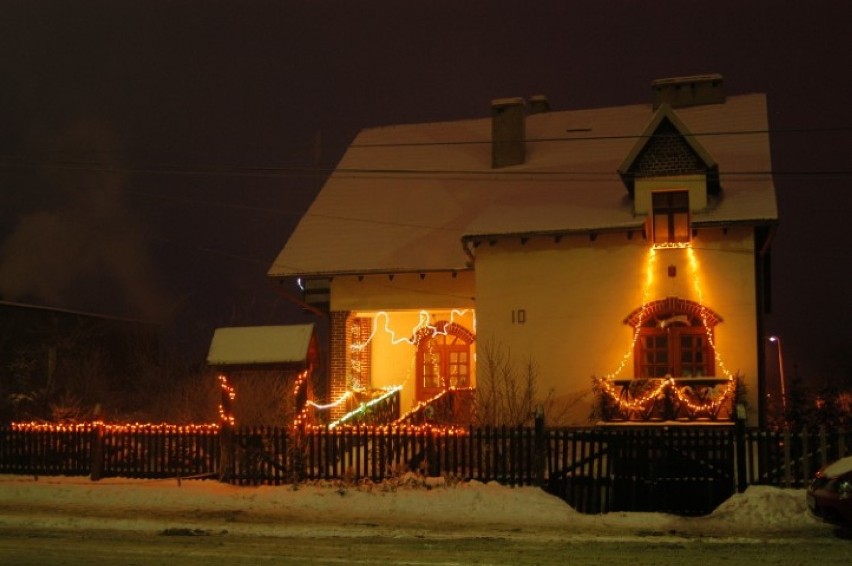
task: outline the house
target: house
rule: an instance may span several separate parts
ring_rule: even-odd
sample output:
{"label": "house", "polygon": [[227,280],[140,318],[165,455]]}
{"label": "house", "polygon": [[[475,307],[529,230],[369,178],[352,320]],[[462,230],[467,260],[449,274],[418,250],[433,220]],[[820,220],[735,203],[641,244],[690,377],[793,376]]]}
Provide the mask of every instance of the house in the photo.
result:
{"label": "house", "polygon": [[425,408],[443,392],[474,388],[493,378],[501,363],[534,380],[540,400],[548,399],[549,423],[587,425],[590,418],[607,421],[731,420],[735,402],[745,408],[749,424],[759,423],[764,387],[762,316],[769,306],[768,260],[777,214],[771,167],[765,94],[725,95],[720,74],[654,80],[647,104],[555,112],[544,97],[494,99],[489,118],[372,128],[359,133],[268,271],[272,278],[299,278],[306,302],[327,309],[330,325],[329,419],[340,418],[346,393],[366,389],[400,392],[402,411]]}

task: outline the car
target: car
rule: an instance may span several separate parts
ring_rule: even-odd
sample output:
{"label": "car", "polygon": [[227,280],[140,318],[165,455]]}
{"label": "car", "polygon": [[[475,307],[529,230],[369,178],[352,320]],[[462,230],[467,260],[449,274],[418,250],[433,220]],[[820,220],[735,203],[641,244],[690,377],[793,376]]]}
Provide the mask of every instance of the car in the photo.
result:
{"label": "car", "polygon": [[852,455],[838,460],[824,467],[817,472],[807,489],[806,494],[808,508],[812,514],[828,523],[852,530]]}

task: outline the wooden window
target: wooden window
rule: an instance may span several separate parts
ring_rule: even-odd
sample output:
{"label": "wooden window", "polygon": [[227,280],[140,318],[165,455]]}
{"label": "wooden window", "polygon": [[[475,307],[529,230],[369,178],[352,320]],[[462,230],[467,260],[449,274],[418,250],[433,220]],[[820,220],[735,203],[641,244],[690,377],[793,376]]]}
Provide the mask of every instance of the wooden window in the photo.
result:
{"label": "wooden window", "polygon": [[685,243],[690,241],[691,237],[689,206],[689,192],[684,190],[664,191],[652,193],[652,222],[653,240],[655,244]]}
{"label": "wooden window", "polygon": [[653,325],[641,328],[636,344],[635,354],[637,378],[659,378],[669,375],[673,377],[713,377],[715,372],[713,350],[701,321],[693,320],[697,324],[687,325],[676,324],[664,327]]}

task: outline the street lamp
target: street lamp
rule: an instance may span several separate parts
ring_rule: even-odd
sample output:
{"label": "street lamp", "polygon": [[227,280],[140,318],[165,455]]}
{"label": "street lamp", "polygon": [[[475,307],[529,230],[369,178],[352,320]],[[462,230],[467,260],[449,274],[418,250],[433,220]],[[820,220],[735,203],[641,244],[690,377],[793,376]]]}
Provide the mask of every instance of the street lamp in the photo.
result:
{"label": "street lamp", "polygon": [[786,422],[787,409],[786,386],[783,359],[781,338],[776,335],[768,336],[769,341],[777,344],[778,356],[779,374],[781,393],[782,405],[785,422]]}

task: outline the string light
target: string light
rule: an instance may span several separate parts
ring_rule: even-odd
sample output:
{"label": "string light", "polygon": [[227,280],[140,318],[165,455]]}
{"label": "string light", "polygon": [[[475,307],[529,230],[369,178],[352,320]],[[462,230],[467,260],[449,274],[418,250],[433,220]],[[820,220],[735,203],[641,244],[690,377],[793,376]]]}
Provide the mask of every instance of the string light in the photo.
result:
{"label": "string light", "polygon": [[307,404],[318,410],[328,410],[341,405],[348,399],[354,395],[354,391],[347,391],[336,400],[328,404],[319,404],[311,400],[307,400]]}
{"label": "string light", "polygon": [[448,387],[435,395],[431,398],[423,401],[418,402],[415,406],[399,418],[395,423],[401,423],[403,422],[412,415],[423,409],[427,406],[437,401],[444,396],[452,392],[459,391],[474,391],[474,388],[466,387]]}
{"label": "string light", "polygon": [[373,425],[359,424],[355,425],[347,424],[342,424],[333,429],[320,425],[314,425],[307,427],[307,430],[316,433],[331,432],[356,431],[363,432],[367,434],[386,435],[399,434],[430,434],[434,436],[450,435],[455,436],[469,436],[469,429],[465,427],[449,425],[443,425],[439,426],[427,424],[421,425],[416,425],[394,422],[394,423],[379,425]]}
{"label": "string light", "polygon": [[[647,412],[651,405],[670,391],[681,405],[689,410],[693,415],[704,414],[714,415],[735,394],[736,380],[725,364],[715,342],[707,308],[704,304],[703,290],[700,281],[700,273],[698,261],[694,250],[690,242],[656,244],[651,246],[646,263],[646,275],[643,293],[642,305],[637,316],[631,343],[616,369],[602,378],[595,378],[596,386],[613,401],[622,412]],[[694,402],[686,392],[690,386],[678,387],[674,379],[669,377],[660,380],[655,387],[645,392],[638,398],[628,399],[611,383],[625,368],[639,338],[641,328],[647,315],[650,302],[650,290],[654,282],[655,253],[657,249],[685,249],[691,270],[693,286],[699,306],[699,314],[709,346],[712,350],[716,364],[728,381],[720,395],[710,401]]]}
{"label": "string light", "polygon": [[656,261],[656,247],[650,247],[646,261],[645,279],[642,296],[642,305],[639,311],[631,342],[628,348],[622,357],[619,364],[616,369],[608,374],[603,378],[607,381],[610,381],[620,375],[634,351],[636,343],[639,337],[641,328],[648,311],[650,300],[650,291],[654,282],[654,272]]}
{"label": "string light", "polygon": [[711,326],[708,321],[708,314],[704,302],[702,288],[699,277],[699,264],[694,249],[689,246],[687,253],[693,278],[693,284],[700,308],[700,315],[708,341],[714,353],[715,361],[725,377],[729,379],[735,378],[725,365],[715,343]]}
{"label": "string light", "polygon": [[397,393],[402,389],[398,386],[389,389],[382,395],[362,404],[356,409],[348,413],[336,421],[329,424],[329,428],[332,429],[341,424],[359,415],[366,414],[368,409]]}
{"label": "string light", "polygon": [[226,376],[221,373],[218,377],[222,393],[221,397],[221,401],[219,405],[219,415],[222,422],[231,426],[235,426],[235,419],[232,408],[232,403],[236,397],[235,389],[230,385]]}
{"label": "string light", "polygon": [[306,400],[303,406],[299,409],[299,398],[302,388],[307,388],[309,372],[309,370],[305,370],[296,377],[294,385],[293,395],[294,399],[294,405],[296,408],[296,415],[294,419],[293,426],[298,427],[307,421],[308,415],[308,411],[310,404],[310,400]]}
{"label": "string light", "polygon": [[[412,338],[404,336],[398,337],[395,331],[390,328],[390,314],[386,311],[378,311],[373,319],[372,331],[369,336],[363,342],[351,344],[350,349],[354,351],[362,351],[373,339],[379,330],[378,325],[379,318],[384,318],[384,324],[383,329],[390,337],[391,344],[396,345],[401,343],[405,343],[411,345],[415,345],[419,339],[417,334],[422,330],[427,329],[431,331],[431,337],[447,334],[446,325],[441,328],[437,326],[429,324],[431,316],[429,312],[425,310],[418,311],[418,321],[409,334]],[[469,309],[453,309],[450,313],[450,319],[449,324],[453,324],[456,316],[462,316],[466,315]]]}
{"label": "string light", "polygon": [[217,433],[221,427],[217,424],[196,424],[178,425],[163,423],[106,423],[102,421],[92,421],[84,423],[51,423],[29,422],[25,423],[15,422],[11,423],[12,430],[27,432],[86,432],[99,428],[109,432],[124,433],[128,432],[155,433]]}

